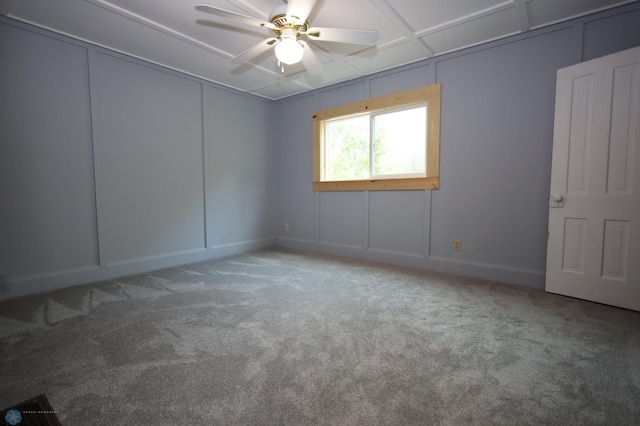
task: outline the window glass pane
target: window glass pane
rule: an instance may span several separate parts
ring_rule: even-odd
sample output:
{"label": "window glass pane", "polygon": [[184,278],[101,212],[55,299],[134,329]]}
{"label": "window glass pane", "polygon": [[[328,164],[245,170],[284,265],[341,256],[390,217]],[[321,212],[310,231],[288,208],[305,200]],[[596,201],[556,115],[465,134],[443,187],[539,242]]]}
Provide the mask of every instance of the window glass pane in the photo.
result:
{"label": "window glass pane", "polygon": [[369,178],[369,115],[364,115],[338,120],[326,122],[325,127],[325,180],[341,180],[364,179]]}
{"label": "window glass pane", "polygon": [[426,138],[426,106],[409,109],[374,116],[374,134],[373,175],[425,174]]}

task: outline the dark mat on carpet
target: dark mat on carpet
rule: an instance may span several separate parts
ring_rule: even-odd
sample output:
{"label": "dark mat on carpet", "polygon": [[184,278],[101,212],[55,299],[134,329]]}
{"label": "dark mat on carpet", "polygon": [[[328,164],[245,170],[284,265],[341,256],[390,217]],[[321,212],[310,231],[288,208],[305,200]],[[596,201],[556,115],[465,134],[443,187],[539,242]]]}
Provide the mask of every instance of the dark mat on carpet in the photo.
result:
{"label": "dark mat on carpet", "polygon": [[4,424],[12,426],[60,426],[59,422],[45,395],[40,395],[2,410],[2,414],[4,417]]}

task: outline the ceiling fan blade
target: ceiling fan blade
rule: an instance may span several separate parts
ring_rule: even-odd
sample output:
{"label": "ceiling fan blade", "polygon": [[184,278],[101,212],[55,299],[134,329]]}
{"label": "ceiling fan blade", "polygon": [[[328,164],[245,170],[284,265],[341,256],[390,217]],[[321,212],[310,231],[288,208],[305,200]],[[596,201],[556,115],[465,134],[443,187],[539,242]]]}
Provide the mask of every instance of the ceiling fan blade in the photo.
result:
{"label": "ceiling fan blade", "polygon": [[315,5],[316,0],[289,0],[286,15],[289,19],[293,19],[297,20],[300,25],[305,22],[309,16]]}
{"label": "ceiling fan blade", "polygon": [[339,28],[317,27],[311,27],[306,31],[306,35],[315,41],[340,42],[354,44],[371,45],[375,44],[378,39],[378,35],[377,31]]}
{"label": "ceiling fan blade", "polygon": [[223,9],[204,4],[201,4],[194,7],[199,11],[212,14],[218,16],[236,21],[247,25],[263,27],[272,29],[276,28],[272,23],[264,22],[254,18],[240,14]]}
{"label": "ceiling fan blade", "polygon": [[303,45],[304,49],[304,54],[302,59],[302,63],[307,71],[311,71],[318,70],[322,68],[322,63],[320,59],[316,54],[314,50],[312,49],[310,44],[303,40],[298,40],[299,43]]}
{"label": "ceiling fan blade", "polygon": [[274,45],[278,40],[277,38],[269,38],[258,43],[252,46],[235,57],[231,61],[232,63],[237,64],[244,63],[266,51]]}

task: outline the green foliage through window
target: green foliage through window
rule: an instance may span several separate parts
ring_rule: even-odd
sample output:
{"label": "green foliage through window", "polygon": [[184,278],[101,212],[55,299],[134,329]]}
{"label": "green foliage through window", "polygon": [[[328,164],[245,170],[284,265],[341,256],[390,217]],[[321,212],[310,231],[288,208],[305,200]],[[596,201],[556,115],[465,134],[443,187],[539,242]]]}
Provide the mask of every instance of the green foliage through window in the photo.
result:
{"label": "green foliage through window", "polygon": [[326,143],[325,147],[326,153],[326,180],[337,180],[364,179],[369,177],[370,164],[369,143],[369,116],[359,116],[350,118],[327,122],[325,130]]}
{"label": "green foliage through window", "polygon": [[365,114],[327,121],[325,125],[325,179],[329,181],[368,179],[392,176],[425,176],[426,137],[427,109],[425,105],[380,112],[376,114]]}

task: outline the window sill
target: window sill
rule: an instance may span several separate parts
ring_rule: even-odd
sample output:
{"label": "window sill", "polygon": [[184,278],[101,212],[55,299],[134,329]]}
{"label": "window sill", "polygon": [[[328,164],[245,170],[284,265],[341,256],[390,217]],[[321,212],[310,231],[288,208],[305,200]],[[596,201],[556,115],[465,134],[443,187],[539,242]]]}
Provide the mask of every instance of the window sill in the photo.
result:
{"label": "window sill", "polygon": [[360,191],[371,190],[375,191],[384,190],[435,190],[439,188],[439,177],[427,177],[425,178],[403,178],[395,179],[373,180],[332,181],[313,182],[313,191]]}

